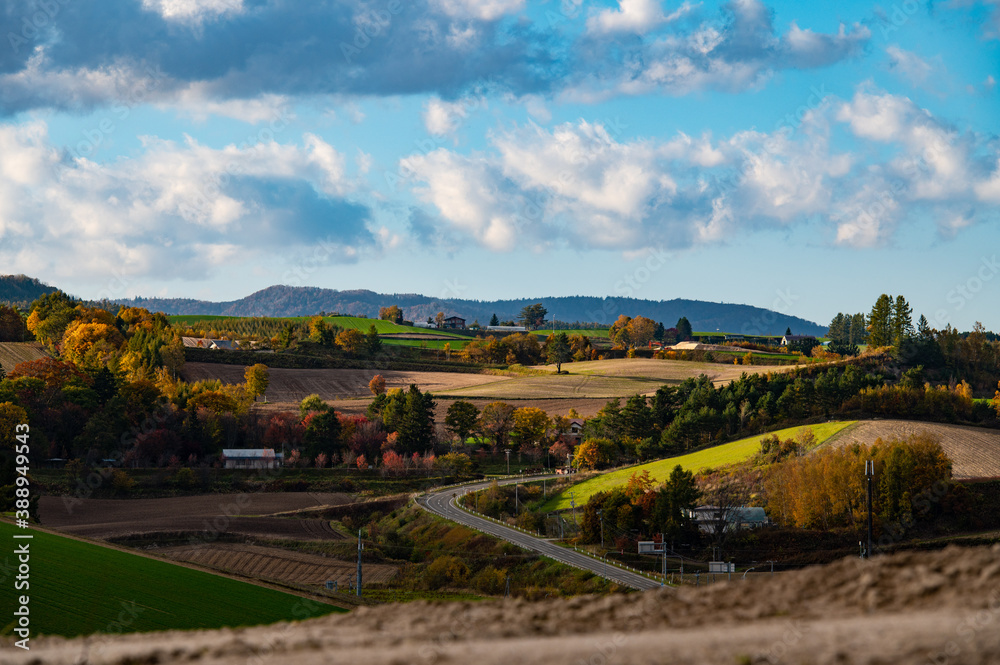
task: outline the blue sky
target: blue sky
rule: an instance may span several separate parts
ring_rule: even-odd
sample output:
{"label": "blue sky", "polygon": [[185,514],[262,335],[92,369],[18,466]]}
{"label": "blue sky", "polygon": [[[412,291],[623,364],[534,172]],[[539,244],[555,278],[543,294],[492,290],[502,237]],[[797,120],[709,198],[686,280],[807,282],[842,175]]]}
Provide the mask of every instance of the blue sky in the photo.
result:
{"label": "blue sky", "polygon": [[752,304],[826,323],[839,311],[867,311],[880,293],[902,294],[937,327],[971,328],[976,321],[1000,331],[1000,91],[1000,2],[943,2],[658,2],[654,0],[442,0],[296,3],[289,0],[8,0],[0,11],[0,272],[30,274],[84,297],[158,296],[231,300],[276,283],[484,299],[574,294],[668,299],[677,297]]}

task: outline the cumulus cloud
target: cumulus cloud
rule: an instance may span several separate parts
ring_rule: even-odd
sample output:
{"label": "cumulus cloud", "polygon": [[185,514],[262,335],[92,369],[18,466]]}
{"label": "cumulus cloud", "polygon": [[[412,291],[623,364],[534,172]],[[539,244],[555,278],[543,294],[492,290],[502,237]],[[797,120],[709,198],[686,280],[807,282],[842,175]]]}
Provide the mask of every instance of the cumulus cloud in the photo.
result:
{"label": "cumulus cloud", "polygon": [[665,15],[659,0],[619,0],[619,9],[608,9],[602,10],[590,17],[587,22],[587,30],[592,33],[604,33],[627,32],[644,34],[667,22],[676,20],[691,12],[695,8],[690,2],[686,1],[676,10],[669,15]]}
{"label": "cumulus cloud", "polygon": [[[546,129],[530,124],[493,133],[489,151],[467,156],[444,149],[403,159],[402,168],[416,180],[415,194],[438,211],[440,232],[454,233],[494,250],[561,242],[577,247],[634,250],[654,244],[680,248],[724,239],[735,233],[767,227],[782,227],[817,220],[826,223],[830,242],[867,248],[888,242],[900,225],[913,218],[933,218],[944,234],[997,217],[995,203],[1000,197],[1000,165],[996,144],[975,135],[960,133],[905,98],[862,88],[849,100],[827,99],[805,117],[794,131],[787,126],[770,133],[743,131],[726,138],[678,136],[668,140],[622,140],[615,127],[582,121]],[[831,136],[846,129],[854,137],[851,148],[834,147]],[[429,216],[422,215],[417,226],[421,237],[431,237]]]}
{"label": "cumulus cloud", "polygon": [[432,0],[432,5],[449,16],[461,18],[473,18],[486,21],[492,21],[521,10],[524,5],[524,0]]}
{"label": "cumulus cloud", "polygon": [[368,227],[370,209],[348,200],[356,185],[346,173],[344,157],[320,138],[307,135],[300,146],[268,142],[253,146],[212,149],[190,139],[182,144],[146,137],[141,155],[104,165],[72,156],[50,144],[44,122],[0,126],[0,256],[7,267],[28,272],[39,270],[75,278],[120,272],[140,276],[204,276],[223,263],[281,249],[310,245],[322,238],[340,250],[331,253],[331,260],[348,260],[378,243]]}
{"label": "cumulus cloud", "polygon": [[[787,33],[779,35],[774,28],[772,12],[759,0],[734,0],[723,6],[721,19],[703,20],[693,27],[678,24],[678,28],[652,32],[640,40],[622,41],[610,28],[631,24],[647,26],[658,21],[648,13],[652,5],[643,3],[596,15],[590,22],[590,38],[578,45],[583,65],[577,68],[575,80],[570,84],[568,93],[571,98],[593,101],[616,95],[634,95],[655,93],[682,95],[705,89],[736,92],[761,86],[776,70],[823,67],[859,54],[870,39],[870,31],[860,24],[840,25],[837,33],[827,34],[801,29],[793,24]],[[669,17],[663,17],[669,29]]]}

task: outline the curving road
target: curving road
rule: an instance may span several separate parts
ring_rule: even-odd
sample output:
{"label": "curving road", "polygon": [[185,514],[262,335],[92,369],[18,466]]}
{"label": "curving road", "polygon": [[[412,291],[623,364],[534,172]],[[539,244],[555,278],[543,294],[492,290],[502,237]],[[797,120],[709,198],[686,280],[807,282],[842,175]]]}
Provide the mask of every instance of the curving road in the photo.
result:
{"label": "curving road", "polygon": [[[469,513],[456,506],[457,498],[469,492],[489,487],[493,481],[484,482],[433,491],[417,498],[418,505],[433,513],[450,520],[512,543],[524,549],[538,553],[568,565],[587,570],[625,586],[641,590],[661,587],[660,583],[642,575],[606,564],[590,556],[557,545]],[[561,477],[560,476],[533,476],[526,482],[531,482]],[[498,481],[500,485],[507,485],[526,480],[519,478]]]}

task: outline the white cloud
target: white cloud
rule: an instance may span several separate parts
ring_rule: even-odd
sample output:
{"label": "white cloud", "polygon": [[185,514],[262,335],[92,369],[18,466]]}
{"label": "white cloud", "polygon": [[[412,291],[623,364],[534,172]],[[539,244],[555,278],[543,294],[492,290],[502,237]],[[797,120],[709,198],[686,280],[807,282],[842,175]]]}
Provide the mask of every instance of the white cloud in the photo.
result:
{"label": "white cloud", "polygon": [[939,58],[932,64],[912,52],[903,49],[896,45],[891,45],[885,49],[890,59],[890,69],[897,72],[914,87],[929,88],[932,83],[944,76],[944,67]]}
{"label": "white cloud", "polygon": [[436,136],[447,136],[453,134],[459,127],[468,114],[464,103],[460,101],[452,102],[446,102],[436,98],[431,98],[425,105],[423,115],[424,124],[428,132]]}
{"label": "white cloud", "polygon": [[487,21],[495,20],[507,15],[520,11],[524,5],[524,0],[431,0],[431,4],[444,14],[457,18],[472,18]]}
{"label": "white cloud", "polygon": [[243,0],[142,0],[143,8],[158,14],[167,20],[197,24],[209,19],[217,18],[225,15],[243,13]]}
{"label": "white cloud", "polygon": [[[985,205],[1000,202],[1000,162],[996,144],[972,134],[962,134],[903,97],[876,92],[863,85],[849,102],[829,97],[804,116],[797,128],[783,127],[768,134],[749,130],[718,141],[707,134],[696,138],[681,134],[667,141],[621,140],[610,127],[585,121],[561,124],[550,130],[531,124],[493,133],[491,150],[467,157],[445,149],[404,159],[402,165],[414,175],[417,196],[438,209],[445,227],[489,248],[508,250],[517,245],[563,242],[579,247],[636,250],[655,242],[671,248],[724,240],[733,234],[770,226],[780,227],[819,220],[830,228],[830,241],[848,246],[869,247],[887,242],[902,224],[932,219],[944,234],[953,234],[966,227],[996,217],[995,209]],[[834,147],[830,139],[842,127],[849,129],[849,147]],[[994,155],[989,167],[984,165],[983,154]]]}
{"label": "white cloud", "polygon": [[244,259],[259,251],[311,243],[325,233],[342,247],[341,259],[375,242],[366,227],[367,209],[342,200],[356,186],[345,173],[343,156],[318,137],[306,135],[302,146],[265,142],[254,147],[211,149],[189,138],[184,144],[146,137],[141,154],[102,165],[84,158],[74,159],[51,144],[44,122],[0,126],[0,261],[13,270],[53,274],[70,279],[116,274],[200,277],[236,257]]}
{"label": "white cloud", "polygon": [[659,0],[619,0],[619,9],[604,9],[593,15],[587,21],[587,29],[589,33],[603,34],[625,32],[644,34],[666,23],[674,21],[691,12],[695,7],[686,0],[680,7],[669,15],[665,15]]}

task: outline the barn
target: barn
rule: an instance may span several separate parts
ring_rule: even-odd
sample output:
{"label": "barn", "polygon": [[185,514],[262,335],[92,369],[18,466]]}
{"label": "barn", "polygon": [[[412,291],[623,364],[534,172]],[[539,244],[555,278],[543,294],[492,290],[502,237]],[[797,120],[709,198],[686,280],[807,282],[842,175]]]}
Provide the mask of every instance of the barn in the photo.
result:
{"label": "barn", "polygon": [[275,469],[280,468],[283,458],[283,453],[277,453],[272,449],[223,449],[222,460],[226,469]]}

